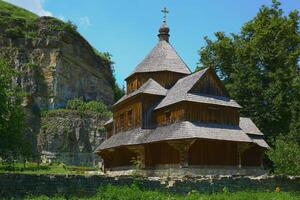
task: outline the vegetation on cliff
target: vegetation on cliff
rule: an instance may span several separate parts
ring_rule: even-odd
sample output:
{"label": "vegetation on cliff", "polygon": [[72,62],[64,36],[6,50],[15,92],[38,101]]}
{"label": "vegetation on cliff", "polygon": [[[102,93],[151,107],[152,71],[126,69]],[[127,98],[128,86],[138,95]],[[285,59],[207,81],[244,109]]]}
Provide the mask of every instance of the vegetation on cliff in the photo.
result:
{"label": "vegetation on cliff", "polygon": [[[32,152],[37,156],[37,146],[39,135],[42,131],[42,136],[62,133],[65,137],[52,138],[54,143],[60,143],[52,146],[61,146],[63,150],[72,152],[78,151],[78,146],[85,146],[83,151],[91,153],[93,146],[99,144],[93,141],[100,139],[95,137],[103,133],[103,124],[111,115],[107,107],[102,101],[109,105],[113,104],[113,93],[116,99],[120,97],[121,90],[117,84],[113,75],[113,63],[109,54],[96,51],[76,30],[77,26],[70,22],[64,22],[58,19],[51,17],[40,17],[26,10],[0,0],[0,56],[7,60],[11,68],[19,72],[13,74],[15,81],[23,91],[25,97],[22,102],[26,112],[21,111],[17,114],[25,115],[25,123],[22,128],[33,147]],[[19,152],[27,152],[19,150],[21,146],[17,139],[21,139],[24,137],[18,137],[15,141],[8,141],[8,139],[0,141],[2,147],[2,142]],[[12,137],[20,132],[12,130],[6,133]],[[16,124],[11,128],[18,129],[17,121],[10,120],[9,123]],[[85,101],[72,100],[66,105],[67,101],[73,98],[81,98]],[[72,102],[78,103],[76,108],[70,107]],[[8,89],[1,86],[0,90]],[[78,134],[81,138],[76,138]]]}
{"label": "vegetation on cliff", "polygon": [[12,80],[16,73],[9,65],[4,59],[0,59],[0,158],[7,161],[11,161],[15,157],[21,155],[25,157],[28,156],[30,147],[27,141],[24,136],[24,120],[25,114],[22,105],[22,94],[19,87],[15,86]]}
{"label": "vegetation on cliff", "polygon": [[251,117],[265,135],[270,145],[277,137],[277,141],[273,143],[274,149],[269,152],[269,156],[278,170],[274,169],[279,173],[300,174],[299,167],[291,167],[300,165],[300,68],[299,64],[300,52],[300,44],[299,13],[296,9],[285,16],[278,1],[273,0],[272,7],[262,6],[256,16],[251,20],[243,25],[239,33],[227,35],[223,32],[215,32],[216,40],[212,40],[205,38],[206,42],[206,46],[199,51],[201,57],[199,68],[206,66],[214,67],[220,77],[223,81],[232,98],[236,100],[242,106],[241,115]]}
{"label": "vegetation on cliff", "polygon": [[115,102],[124,94],[121,89],[116,82],[114,75],[113,63],[111,59],[111,55],[108,53],[103,53],[98,51],[91,47],[83,38],[77,31],[77,26],[70,21],[64,22],[60,20],[53,17],[40,17],[26,10],[10,4],[1,0],[0,1],[0,38],[21,39],[38,39],[36,38],[58,39],[64,41],[69,41],[71,36],[77,38],[77,40],[81,40],[90,50],[91,48],[91,53],[94,53],[94,57],[97,57],[99,61],[98,63],[110,69],[111,76],[114,77],[110,81],[112,90],[114,94]]}
{"label": "vegetation on cliff", "polygon": [[[44,151],[63,154],[65,153],[70,154],[73,156],[78,155],[81,153],[88,153],[92,154],[95,149],[105,138],[105,130],[103,125],[112,115],[112,114],[104,103],[97,101],[92,101],[86,102],[79,99],[73,99],[68,102],[65,108],[43,111],[42,116],[40,133],[38,135],[38,148],[40,151]],[[65,162],[64,160],[60,160],[61,162]]]}
{"label": "vegetation on cliff", "polygon": [[[35,38],[41,36],[38,30],[38,23],[40,22],[40,18],[36,15],[26,10],[21,8],[2,1],[0,0],[0,33],[2,37],[15,38]],[[69,33],[76,34],[76,26],[71,23],[72,22],[65,23],[55,18],[49,17],[43,17],[48,19],[48,33],[55,31],[66,31]],[[50,34],[47,36],[51,36]]]}

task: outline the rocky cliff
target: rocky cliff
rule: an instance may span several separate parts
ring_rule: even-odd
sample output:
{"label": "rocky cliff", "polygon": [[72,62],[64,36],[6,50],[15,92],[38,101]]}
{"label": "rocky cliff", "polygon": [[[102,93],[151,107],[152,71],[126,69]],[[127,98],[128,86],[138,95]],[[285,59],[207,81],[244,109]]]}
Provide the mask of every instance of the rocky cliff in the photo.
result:
{"label": "rocky cliff", "polygon": [[[7,59],[15,69],[20,72],[19,76],[15,80],[27,94],[24,100],[24,105],[27,111],[27,122],[28,126],[27,133],[28,138],[32,141],[33,146],[36,147],[38,134],[39,132],[43,133],[43,137],[52,144],[61,143],[71,143],[67,141],[75,137],[85,138],[83,143],[92,140],[96,128],[101,126],[105,118],[100,119],[90,116],[85,119],[81,117],[80,119],[73,113],[65,113],[62,119],[61,113],[57,117],[52,115],[51,118],[44,119],[40,114],[41,110],[55,109],[60,108],[65,106],[68,100],[78,98],[87,101],[94,100],[103,102],[109,106],[114,102],[114,96],[112,88],[115,82],[112,72],[110,59],[105,54],[97,53],[85,39],[76,31],[76,27],[71,23],[66,23],[51,17],[39,17],[23,9],[11,5],[0,0],[0,57]],[[61,137],[60,134],[66,130],[57,125],[57,129],[41,130],[41,123],[45,120],[50,120],[49,122],[55,124],[60,123],[64,120],[68,123],[69,129],[73,130],[74,136],[66,137]],[[93,149],[91,145],[83,147],[90,151]],[[75,144],[68,149],[78,148]]]}

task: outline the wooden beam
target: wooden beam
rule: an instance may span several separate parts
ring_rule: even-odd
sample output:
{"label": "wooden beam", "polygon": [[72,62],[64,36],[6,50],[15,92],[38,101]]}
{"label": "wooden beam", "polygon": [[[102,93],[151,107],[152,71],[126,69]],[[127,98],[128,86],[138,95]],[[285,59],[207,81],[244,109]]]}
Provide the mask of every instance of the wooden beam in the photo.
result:
{"label": "wooden beam", "polygon": [[144,169],[146,167],[145,164],[145,147],[142,145],[138,145],[134,146],[130,146],[126,147],[131,151],[134,152],[137,156],[137,161],[138,161],[140,165],[139,167],[142,169]]}
{"label": "wooden beam", "polygon": [[178,151],[180,156],[180,160],[179,163],[181,168],[189,167],[188,166],[188,162],[189,160],[188,155],[190,146],[197,140],[194,139],[192,140],[184,140],[168,141],[167,143]]}
{"label": "wooden beam", "polygon": [[238,158],[238,166],[241,170],[242,166],[242,155],[244,152],[246,150],[251,147],[251,144],[247,143],[239,143],[237,144]]}

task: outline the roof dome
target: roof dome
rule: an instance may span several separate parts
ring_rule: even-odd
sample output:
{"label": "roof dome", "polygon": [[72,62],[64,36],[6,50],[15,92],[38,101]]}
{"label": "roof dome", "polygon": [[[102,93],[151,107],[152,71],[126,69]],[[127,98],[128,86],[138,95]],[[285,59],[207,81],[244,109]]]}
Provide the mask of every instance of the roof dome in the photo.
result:
{"label": "roof dome", "polygon": [[162,22],[164,23],[160,26],[159,30],[159,33],[162,34],[163,33],[168,34],[170,29],[169,28],[167,24],[165,23],[167,22]]}
{"label": "roof dome", "polygon": [[167,42],[169,42],[169,35],[170,37],[169,32],[170,30],[166,22],[167,21],[163,21],[162,25],[160,26],[159,31],[158,38],[159,36],[159,41],[163,41],[163,40]]}

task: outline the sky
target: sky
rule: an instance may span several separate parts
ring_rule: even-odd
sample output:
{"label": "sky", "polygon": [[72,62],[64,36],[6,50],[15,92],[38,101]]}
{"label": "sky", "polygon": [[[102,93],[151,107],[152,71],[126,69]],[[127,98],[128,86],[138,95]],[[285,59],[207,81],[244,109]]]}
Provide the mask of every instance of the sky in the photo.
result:
{"label": "sky", "polygon": [[[70,20],[78,26],[78,30],[87,40],[92,46],[101,51],[110,53],[114,62],[115,73],[117,81],[120,85],[125,84],[124,80],[152,49],[156,44],[158,40],[157,36],[159,27],[162,21],[163,14],[161,12],[162,8],[166,7],[169,11],[167,18],[167,22],[170,28],[170,42],[191,70],[194,70],[199,59],[198,50],[205,45],[204,36],[214,39],[214,32],[223,31],[226,33],[238,33],[242,25],[253,18],[259,10],[262,5],[270,5],[272,0],[162,0],[65,0],[4,0],[29,10],[41,16],[53,16],[66,21]],[[282,8],[286,14],[295,9],[300,10],[300,0],[281,0]]]}

